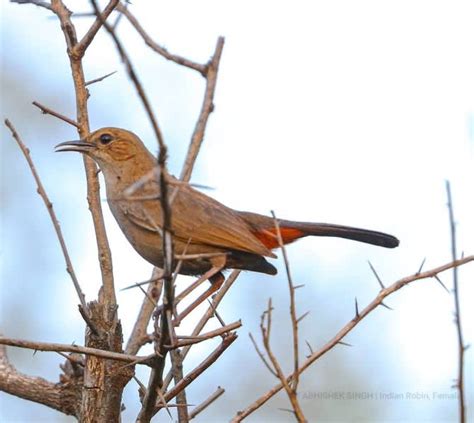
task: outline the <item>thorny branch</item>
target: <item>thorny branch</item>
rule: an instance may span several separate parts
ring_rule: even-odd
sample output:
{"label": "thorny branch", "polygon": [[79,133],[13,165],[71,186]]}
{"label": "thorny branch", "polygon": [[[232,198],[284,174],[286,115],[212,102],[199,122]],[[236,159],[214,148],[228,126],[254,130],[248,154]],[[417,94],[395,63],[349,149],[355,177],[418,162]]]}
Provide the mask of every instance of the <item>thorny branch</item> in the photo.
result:
{"label": "thorny branch", "polygon": [[49,343],[8,338],[0,336],[0,345],[6,345],[16,347],[31,349],[37,351],[68,352],[73,353],[77,353],[129,363],[133,363],[148,364],[155,355],[154,354],[147,356],[138,356],[121,353],[76,345],[71,345],[55,343]]}
{"label": "thorny branch", "polygon": [[[298,371],[300,374],[304,371],[323,355],[341,342],[342,339],[350,332],[368,315],[379,306],[380,306],[385,298],[407,285],[415,281],[430,278],[436,278],[439,273],[468,263],[474,261],[474,255],[472,255],[443,265],[424,272],[418,272],[410,276],[401,279],[386,288],[380,290],[376,298],[369,303],[362,311],[349,322],[330,340],[322,347],[318,350],[312,353],[301,365]],[[259,408],[283,388],[283,384],[279,383],[243,410],[239,411],[231,421],[235,423],[239,422]],[[289,383],[296,376],[293,372],[286,379]]]}
{"label": "thorny branch", "polygon": [[[61,0],[51,0],[51,8],[59,19],[66,42],[76,97],[77,120],[79,136],[83,138],[88,135],[90,131],[87,104],[88,96],[82,63],[82,58],[87,48],[100,27],[96,21],[80,43],[78,44],[75,28],[71,20],[71,13]],[[91,158],[84,156],[84,163],[86,171],[87,185],[87,197],[95,229],[104,293],[101,299],[107,307],[114,307],[116,303],[111,254],[104,223],[100,199],[97,167]],[[106,16],[111,13],[117,2],[116,0],[110,2],[106,9]]]}
{"label": "thorny branch", "polygon": [[271,348],[270,343],[271,329],[272,313],[273,309],[271,299],[270,297],[268,304],[268,307],[261,317],[261,323],[260,325],[264,347],[271,363],[273,369],[285,390],[289,399],[295,416],[300,423],[307,422],[296,395],[296,389],[291,386],[295,378],[291,380],[287,380],[279,363]]}
{"label": "thorny branch", "polygon": [[9,120],[5,119],[5,124],[11,132],[13,137],[20,148],[28,164],[37,185],[37,191],[43,200],[52,221],[66,264],[66,270],[70,276],[82,306],[84,310],[87,310],[86,305],[85,298],[75,273],[73,267],[60,225],[55,213],[53,206],[44,188],[38,173],[31,157],[30,152],[18,134],[16,130]]}

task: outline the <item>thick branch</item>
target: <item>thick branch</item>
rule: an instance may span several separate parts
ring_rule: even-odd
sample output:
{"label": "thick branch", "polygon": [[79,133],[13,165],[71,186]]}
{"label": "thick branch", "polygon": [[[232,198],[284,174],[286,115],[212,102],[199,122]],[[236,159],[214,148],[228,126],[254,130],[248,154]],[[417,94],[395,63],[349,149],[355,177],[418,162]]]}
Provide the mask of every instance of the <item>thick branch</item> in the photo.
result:
{"label": "thick branch", "polygon": [[31,401],[42,404],[68,415],[76,415],[77,400],[74,385],[55,384],[40,377],[36,377],[28,376],[17,371],[15,367],[11,365],[8,359],[5,346],[0,344],[0,391]]}

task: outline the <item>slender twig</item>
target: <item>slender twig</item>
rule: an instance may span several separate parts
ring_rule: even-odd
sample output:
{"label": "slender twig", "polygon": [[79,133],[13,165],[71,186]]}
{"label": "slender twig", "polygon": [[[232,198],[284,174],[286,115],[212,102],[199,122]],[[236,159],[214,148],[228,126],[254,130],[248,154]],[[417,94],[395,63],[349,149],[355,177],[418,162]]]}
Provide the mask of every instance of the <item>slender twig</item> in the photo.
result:
{"label": "slender twig", "polygon": [[189,419],[194,419],[197,415],[203,411],[210,405],[214,402],[222,395],[225,393],[225,389],[219,386],[214,393],[210,395],[207,399],[193,409],[189,414]]}
{"label": "slender twig", "polygon": [[[180,349],[177,348],[170,352],[172,371],[175,385],[179,383],[183,379],[184,375],[183,370],[183,357]],[[189,412],[187,404],[187,398],[185,388],[176,395],[176,404],[178,407],[178,423],[189,423]]]}
{"label": "slender twig", "polygon": [[168,50],[161,46],[153,40],[146,32],[135,17],[125,5],[119,4],[116,9],[123,14],[137,31],[141,36],[147,45],[156,52],[168,60],[172,61],[178,64],[195,70],[199,72],[204,76],[206,76],[206,66],[192,61],[181,56],[174,54],[168,52]]}
{"label": "slender twig", "polygon": [[[459,410],[459,421],[462,423],[466,422],[465,401],[464,378],[464,353],[466,348],[464,345],[461,316],[460,300],[457,267],[453,267],[453,288],[455,311],[455,321],[457,336],[458,358],[458,374],[456,386],[458,392],[459,400],[458,404]],[[456,227],[454,215],[452,197],[451,193],[450,182],[446,181],[447,204],[449,213],[449,218],[451,238],[451,250],[452,260],[455,261],[457,257],[456,244]]]}
{"label": "slender twig", "polygon": [[[151,105],[142,84],[139,79],[130,58],[111,25],[104,21],[103,20],[103,25],[112,38],[123,63],[132,82],[142,102],[154,131],[160,148],[163,148],[165,144],[164,139]],[[95,0],[90,1],[99,20],[101,17],[97,4]]]}
{"label": "slender twig", "polygon": [[30,152],[18,134],[16,130],[9,120],[5,119],[5,124],[9,129],[22,152],[28,164],[37,185],[37,192],[41,197],[47,209],[54,227],[66,264],[66,269],[71,278],[72,281],[80,302],[84,310],[87,311],[86,301],[75,273],[63,235],[62,231],[51,202],[44,188],[38,173],[31,157]]}
{"label": "slender twig", "polygon": [[193,168],[202,143],[209,116],[213,109],[213,100],[215,91],[220,60],[224,44],[224,38],[219,36],[214,53],[210,62],[208,65],[206,75],[206,85],[205,94],[199,117],[194,130],[180,177],[181,180],[188,182],[190,180]]}
{"label": "slender twig", "polygon": [[99,30],[106,21],[109,16],[114,10],[119,2],[119,0],[110,0],[102,13],[96,11],[96,19],[87,32],[83,37],[74,47],[72,51],[72,55],[78,58],[82,58],[86,50],[93,40]]}
{"label": "slender twig", "polygon": [[88,81],[84,84],[87,86],[91,85],[95,83],[100,82],[113,75],[118,72],[116,71],[114,71],[107,74],[97,78]]}
{"label": "slender twig", "polygon": [[182,347],[199,343],[204,341],[210,339],[214,338],[218,336],[225,336],[229,332],[237,329],[243,325],[240,320],[219,328],[205,333],[199,336],[193,337],[187,337],[187,339],[179,340],[174,344],[176,345],[172,345],[166,346],[169,348],[173,348]]}
{"label": "slender twig", "polygon": [[[142,341],[147,332],[146,331],[155,307],[155,305],[150,302],[147,296],[145,296],[133,329],[126,346],[125,351],[129,354],[136,354],[142,345]],[[162,270],[155,267],[153,270],[152,279],[155,281],[148,286],[147,294],[156,300],[160,297],[163,283],[161,278]],[[155,279],[159,273],[160,279]]]}
{"label": "slender twig", "polygon": [[79,127],[79,124],[75,121],[51,109],[41,104],[36,101],[33,101],[32,104],[40,109],[43,114],[49,114],[73,126],[77,128]]}
{"label": "slender twig", "polygon": [[[278,220],[275,215],[274,211],[271,211],[275,226],[278,243],[283,256],[287,277],[290,300],[290,316],[292,325],[293,345],[293,349],[294,371],[295,377],[292,382],[291,387],[291,395],[296,397],[296,394],[299,381],[298,368],[299,370],[299,348],[298,325],[299,320],[297,317],[296,310],[295,291],[290,269],[289,261],[283,241]],[[301,410],[294,409],[296,415],[299,420],[302,415]],[[299,405],[297,401],[292,401],[292,405],[296,404],[299,409]],[[304,314],[301,319],[305,316]]]}
{"label": "slender twig", "polygon": [[[358,319],[352,319],[330,340],[322,347],[309,356],[301,365],[297,372],[301,374],[304,371],[323,355],[340,343],[343,338],[350,332],[368,315],[379,306],[383,299],[409,284],[415,281],[433,277],[442,272],[468,263],[474,261],[474,255],[470,255],[462,259],[451,262],[425,272],[415,274],[401,279],[379,292],[375,299],[360,312]],[[259,408],[283,388],[283,384],[279,383],[242,411],[238,412],[231,421],[235,423],[241,421]],[[293,372],[286,378],[289,382],[294,376]]]}
{"label": "slender twig", "polygon": [[252,334],[250,333],[249,332],[249,336],[254,347],[257,353],[264,364],[270,372],[271,373],[276,377],[278,377],[277,373],[274,370],[270,365],[266,359],[264,355],[260,350]]}
{"label": "slender twig", "polygon": [[[270,298],[267,310],[261,318],[262,324],[261,323],[262,338],[265,350],[269,358],[274,370],[281,382],[286,392],[291,404],[295,416],[298,422],[302,423],[307,421],[304,415],[298,400],[295,388],[291,386],[292,384],[296,387],[295,382],[298,376],[299,370],[297,367],[292,379],[287,379],[279,363],[270,346],[270,331],[272,316],[272,309],[271,300]],[[267,323],[265,327],[264,321],[265,320],[265,314]]]}
{"label": "slender twig", "polygon": [[49,2],[37,0],[11,0],[12,3],[23,4],[30,4],[34,5],[50,10],[52,10],[51,4]]}
{"label": "slender twig", "polygon": [[[184,389],[198,377],[218,359],[222,354],[237,338],[237,333],[231,333],[224,338],[219,346],[204,360],[195,368],[190,372],[177,384],[165,394],[165,397],[168,402],[173,399],[176,395]],[[155,413],[163,407],[159,406],[155,409]]]}
{"label": "slender twig", "polygon": [[[207,323],[213,316],[215,311],[222,300],[228,291],[237,279],[240,273],[240,270],[234,270],[228,277],[224,284],[212,299],[212,303],[204,313],[192,332],[191,336],[195,337],[199,335]],[[164,381],[164,390],[168,387],[172,379],[172,375],[170,371],[166,377]],[[184,347],[182,352],[183,356],[183,360],[187,355],[193,345],[189,345]]]}
{"label": "slender twig", "polygon": [[0,335],[0,345],[5,345],[22,348],[30,349],[38,351],[63,352],[77,353],[114,360],[130,363],[131,362],[136,362],[144,364],[148,364],[148,361],[155,357],[154,354],[147,356],[138,356],[121,353],[76,345],[72,345],[56,343],[49,343],[23,340],[4,337]]}

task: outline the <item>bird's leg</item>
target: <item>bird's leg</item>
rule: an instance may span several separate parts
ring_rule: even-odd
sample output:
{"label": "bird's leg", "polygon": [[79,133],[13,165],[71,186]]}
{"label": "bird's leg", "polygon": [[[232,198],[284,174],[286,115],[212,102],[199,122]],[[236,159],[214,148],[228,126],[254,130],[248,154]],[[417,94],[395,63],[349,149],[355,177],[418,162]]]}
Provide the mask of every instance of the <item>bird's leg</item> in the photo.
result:
{"label": "bird's leg", "polygon": [[[183,319],[199,305],[203,302],[213,294],[220,289],[225,279],[224,275],[221,272],[223,265],[214,266],[201,277],[197,282],[202,283],[201,279],[204,280],[208,279],[211,284],[211,286],[203,293],[191,304],[176,317],[174,321],[175,326],[178,326]],[[180,300],[185,296],[181,296],[184,292],[177,297],[181,297]],[[196,284],[192,284],[197,286]]]}

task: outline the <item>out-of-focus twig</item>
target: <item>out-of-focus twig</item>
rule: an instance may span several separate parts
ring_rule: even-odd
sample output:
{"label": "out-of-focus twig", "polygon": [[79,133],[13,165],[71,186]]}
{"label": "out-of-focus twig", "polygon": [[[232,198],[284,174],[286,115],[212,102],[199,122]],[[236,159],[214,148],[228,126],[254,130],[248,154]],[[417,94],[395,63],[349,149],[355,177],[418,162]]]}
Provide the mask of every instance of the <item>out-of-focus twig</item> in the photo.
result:
{"label": "out-of-focus twig", "polygon": [[[455,321],[457,337],[458,357],[458,374],[456,386],[458,393],[459,400],[458,404],[459,408],[459,419],[460,423],[466,422],[465,401],[464,378],[464,353],[466,348],[464,344],[462,327],[459,288],[457,267],[453,267],[453,290],[455,310]],[[447,205],[449,213],[449,217],[451,240],[451,250],[452,260],[455,261],[457,257],[456,244],[456,228],[451,191],[450,182],[446,180]]]}
{"label": "out-of-focus twig", "polygon": [[199,413],[203,411],[210,405],[215,401],[222,395],[225,393],[225,389],[219,386],[214,393],[210,395],[207,399],[200,404],[195,407],[194,408],[189,414],[189,419],[192,419],[196,417]]}

